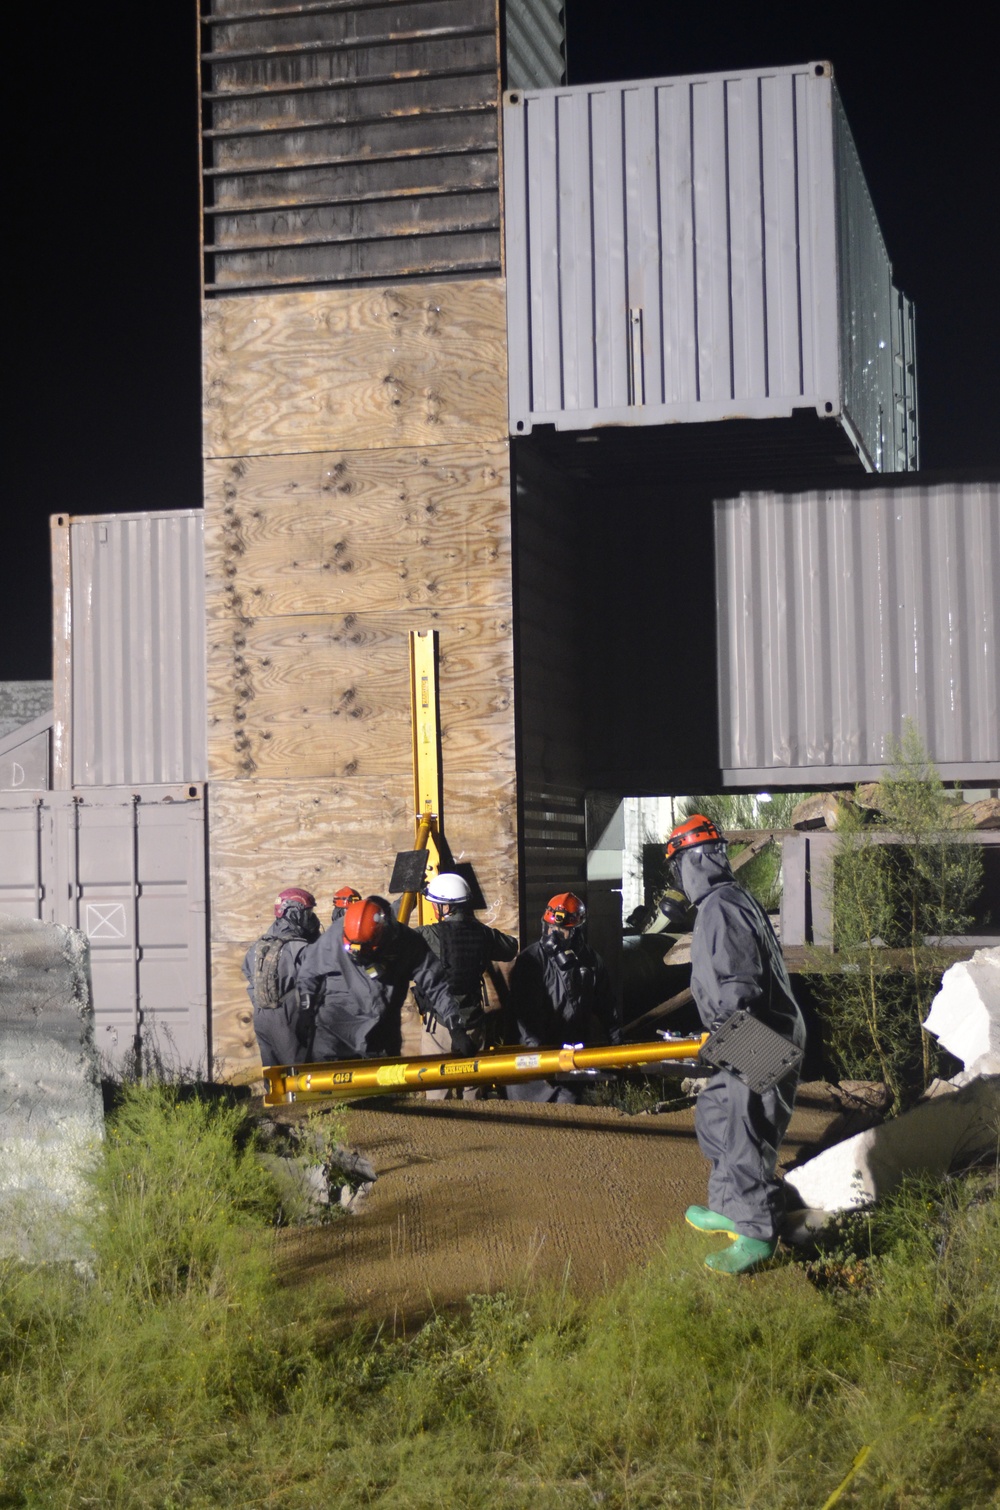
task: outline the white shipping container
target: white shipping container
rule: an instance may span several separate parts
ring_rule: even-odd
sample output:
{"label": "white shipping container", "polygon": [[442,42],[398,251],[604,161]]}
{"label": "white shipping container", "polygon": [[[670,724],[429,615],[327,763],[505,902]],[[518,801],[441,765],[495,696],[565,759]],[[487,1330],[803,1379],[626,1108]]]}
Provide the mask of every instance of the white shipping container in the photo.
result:
{"label": "white shipping container", "polygon": [[511,433],[526,434],[541,422],[565,429],[790,416],[796,409],[811,409],[843,426],[869,470],[910,470],[917,466],[915,355],[912,306],[893,288],[892,269],[828,63],[795,67],[569,88],[507,91],[503,117]]}

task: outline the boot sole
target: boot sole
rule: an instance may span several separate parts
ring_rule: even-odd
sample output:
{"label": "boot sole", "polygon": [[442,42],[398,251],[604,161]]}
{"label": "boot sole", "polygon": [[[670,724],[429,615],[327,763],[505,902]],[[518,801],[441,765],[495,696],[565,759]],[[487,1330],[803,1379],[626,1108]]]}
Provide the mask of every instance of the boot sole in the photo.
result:
{"label": "boot sole", "polygon": [[724,1236],[731,1242],[736,1241],[740,1235],[738,1232],[733,1232],[723,1228],[711,1228],[700,1226],[685,1217],[686,1224],[696,1231],[705,1235],[718,1236]]}
{"label": "boot sole", "polygon": [[705,1262],[703,1266],[714,1274],[727,1278],[740,1278],[746,1275],[762,1272],[773,1264],[776,1255],[772,1254],[767,1258],[760,1259],[743,1269],[737,1270],[721,1269]]}

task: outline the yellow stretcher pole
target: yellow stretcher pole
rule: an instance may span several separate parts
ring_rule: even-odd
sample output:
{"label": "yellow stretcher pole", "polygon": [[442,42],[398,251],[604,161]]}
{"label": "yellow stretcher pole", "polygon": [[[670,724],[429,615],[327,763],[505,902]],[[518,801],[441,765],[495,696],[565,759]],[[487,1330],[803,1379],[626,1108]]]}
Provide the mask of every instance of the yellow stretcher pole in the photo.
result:
{"label": "yellow stretcher pole", "polygon": [[341,1061],[303,1066],[273,1066],[264,1068],[266,1106],[316,1098],[350,1099],[370,1095],[489,1084],[511,1084],[543,1079],[573,1071],[634,1068],[669,1061],[696,1059],[709,1034],[691,1038],[613,1046],[526,1049],[519,1047],[488,1051],[471,1058],[445,1056]]}
{"label": "yellow stretcher pole", "polygon": [[[416,832],[414,850],[429,850],[426,879],[431,879],[440,869],[439,835],[441,831],[441,769],[437,671],[438,639],[437,630],[410,631],[410,683],[413,785]],[[423,896],[408,891],[402,895],[397,918],[403,925],[408,922],[416,902],[419,923],[433,923],[435,919],[431,908]]]}

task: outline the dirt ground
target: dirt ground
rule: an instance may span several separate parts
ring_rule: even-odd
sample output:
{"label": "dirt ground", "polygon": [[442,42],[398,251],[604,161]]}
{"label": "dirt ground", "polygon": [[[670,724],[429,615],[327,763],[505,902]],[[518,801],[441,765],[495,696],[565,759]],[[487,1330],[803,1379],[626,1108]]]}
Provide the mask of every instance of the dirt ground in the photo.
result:
{"label": "dirt ground", "polygon": [[[359,1104],[348,1109],[348,1141],[373,1161],[379,1177],[361,1213],[318,1229],[291,1229],[281,1236],[281,1268],[289,1285],[319,1279],[342,1297],[344,1319],[366,1316],[396,1324],[460,1303],[468,1295],[568,1277],[575,1294],[593,1293],[616,1281],[653,1253],[663,1232],[682,1223],[686,1205],[704,1200],[707,1168],[695,1141],[693,1110],[630,1116],[613,1109],[493,1101],[432,1103],[400,1097],[376,1106]],[[803,1085],[781,1159],[783,1168],[795,1161],[801,1147],[817,1142],[837,1112],[825,1085]]]}

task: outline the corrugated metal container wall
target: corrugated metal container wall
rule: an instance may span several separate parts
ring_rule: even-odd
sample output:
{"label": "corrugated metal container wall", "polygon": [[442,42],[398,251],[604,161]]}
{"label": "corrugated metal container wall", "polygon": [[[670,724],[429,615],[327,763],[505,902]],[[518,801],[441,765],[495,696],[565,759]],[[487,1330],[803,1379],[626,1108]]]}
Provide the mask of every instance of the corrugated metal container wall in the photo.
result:
{"label": "corrugated metal container wall", "polygon": [[[202,781],[206,774],[206,676],[203,521],[201,511],[84,517],[57,516],[53,523],[57,623],[69,629],[56,639],[56,746],[62,786],[104,786]],[[68,547],[57,539],[60,531],[69,537]]]}
{"label": "corrugated metal container wall", "polygon": [[[541,422],[573,430],[602,425],[783,417],[802,407],[847,419],[854,440],[863,444],[869,465],[895,469],[895,448],[881,444],[880,415],[894,410],[892,273],[827,63],[790,68],[531,92],[510,91],[504,103],[505,212],[511,429],[522,435]],[[842,388],[841,346],[847,332],[853,337],[852,391]]]}
{"label": "corrugated metal container wall", "polygon": [[835,87],[832,92],[837,203],[841,394],[845,415],[865,447],[875,472],[916,470],[916,428],[915,355],[913,347],[913,307],[893,285],[891,264],[847,119]]}
{"label": "corrugated metal container wall", "polygon": [[716,525],[721,766],[726,785],[766,784],[779,778],[850,782],[878,774],[906,718],[914,722],[931,757],[945,779],[998,779],[1000,768],[1000,620],[996,587],[1000,579],[1000,485],[983,483],[780,495],[754,494],[716,504]]}
{"label": "corrugated metal container wall", "polygon": [[507,0],[504,9],[506,66],[508,88],[542,88],[560,85],[566,77],[564,10],[560,0]]}

